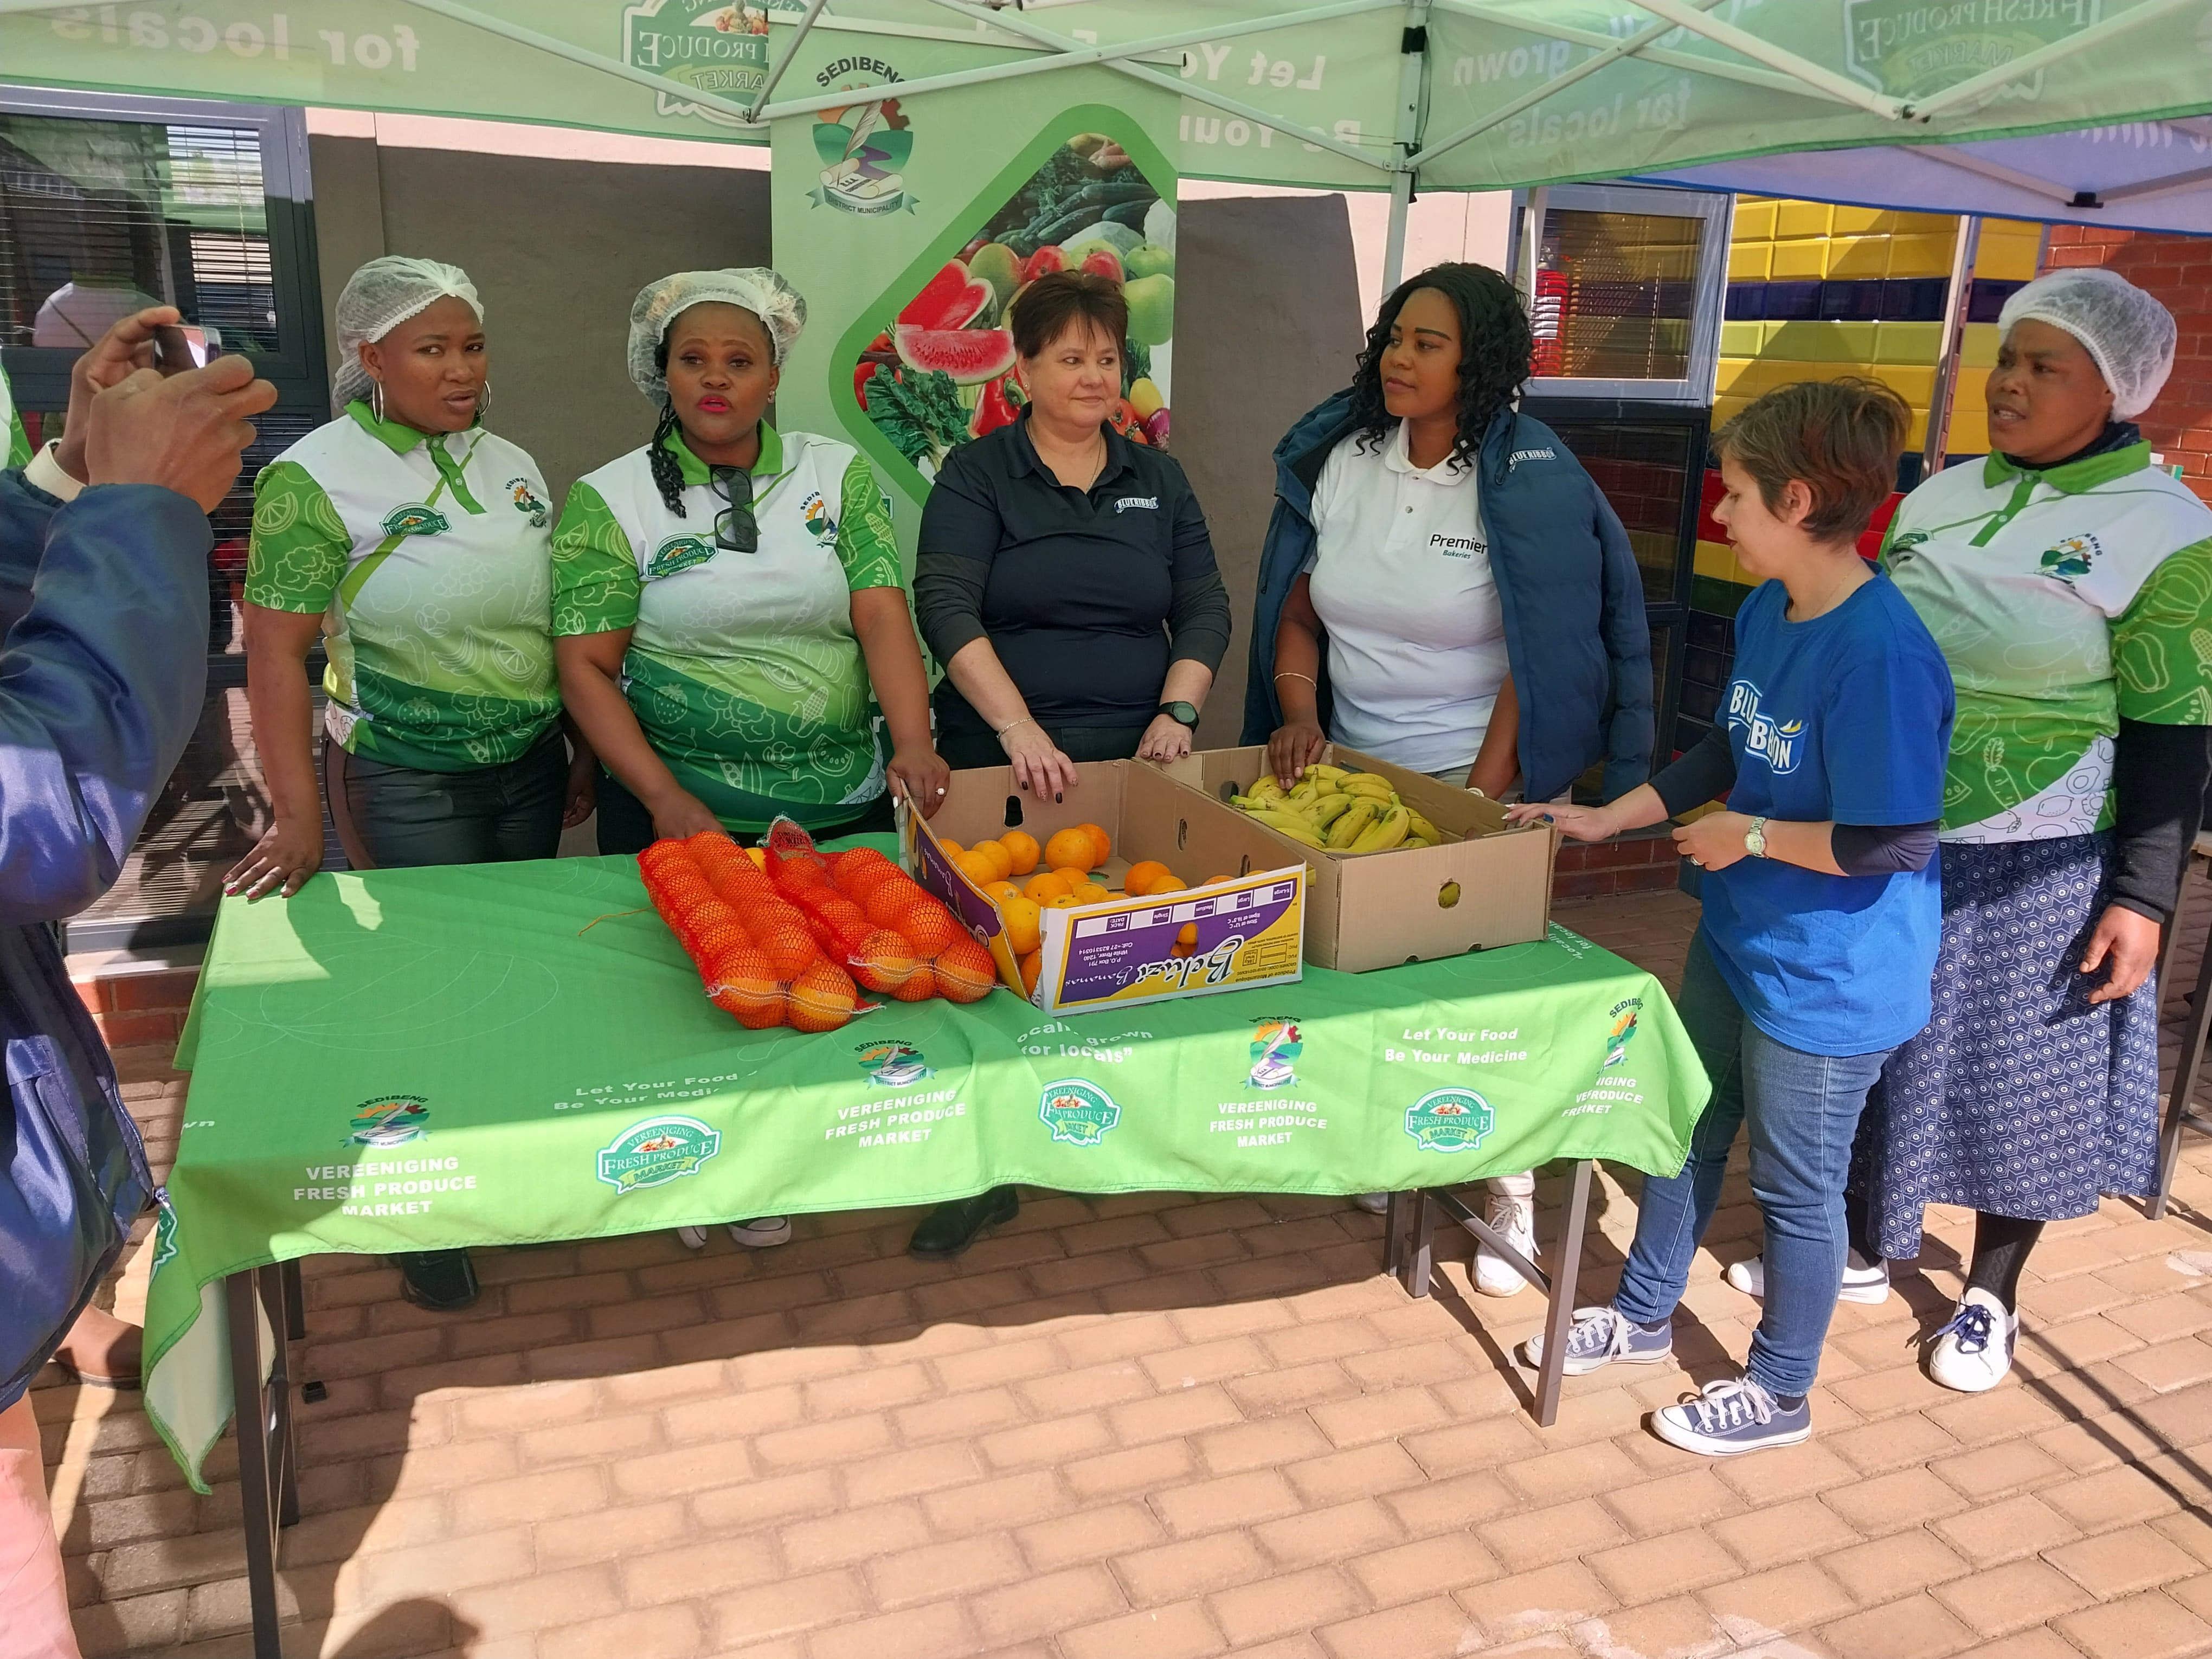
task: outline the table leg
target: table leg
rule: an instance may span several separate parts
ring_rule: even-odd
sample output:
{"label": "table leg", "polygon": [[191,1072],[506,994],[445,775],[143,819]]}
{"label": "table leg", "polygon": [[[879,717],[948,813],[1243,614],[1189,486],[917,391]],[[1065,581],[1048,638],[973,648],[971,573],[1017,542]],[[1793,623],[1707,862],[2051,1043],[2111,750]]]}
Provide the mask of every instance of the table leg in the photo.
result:
{"label": "table leg", "polygon": [[2202,1127],[2205,1121],[2193,1113],[2191,1103],[2212,1028],[2212,945],[2208,945],[2197,982],[2194,1004],[2189,1015],[2162,1124],[2154,1189],[2147,1213],[2153,1220],[2163,1218],[2178,1164],[2184,1131],[2193,1122]]}
{"label": "table leg", "polygon": [[300,1259],[295,1258],[279,1264],[278,1270],[283,1278],[284,1315],[283,1328],[289,1340],[301,1342],[307,1337],[302,1276]]}
{"label": "table leg", "polygon": [[1419,1298],[1429,1296],[1433,1263],[1433,1243],[1437,1208],[1428,1189],[1419,1189],[1409,1194],[1394,1194],[1394,1204],[1400,1199],[1407,1200],[1407,1211],[1401,1249],[1394,1268],[1402,1287],[1410,1297]]}
{"label": "table leg", "polygon": [[1386,1223],[1383,1265],[1386,1274],[1396,1277],[1407,1246],[1414,1210],[1413,1194],[1395,1191],[1388,1195],[1385,1219]]}
{"label": "table leg", "polygon": [[1536,1389],[1535,1415],[1539,1426],[1550,1427],[1556,1419],[1564,1373],[1565,1350],[1577,1297],[1578,1279],[1593,1165],[1589,1159],[1575,1162],[1551,1273],[1543,1353]]}
{"label": "table leg", "polygon": [[[237,1436],[254,1659],[282,1659],[276,1577],[277,1529],[298,1520],[295,1467],[290,1413],[286,1296],[282,1269],[268,1266],[231,1274],[223,1281],[230,1337],[234,1428]],[[262,1376],[261,1326],[264,1316],[277,1335],[266,1381]]]}

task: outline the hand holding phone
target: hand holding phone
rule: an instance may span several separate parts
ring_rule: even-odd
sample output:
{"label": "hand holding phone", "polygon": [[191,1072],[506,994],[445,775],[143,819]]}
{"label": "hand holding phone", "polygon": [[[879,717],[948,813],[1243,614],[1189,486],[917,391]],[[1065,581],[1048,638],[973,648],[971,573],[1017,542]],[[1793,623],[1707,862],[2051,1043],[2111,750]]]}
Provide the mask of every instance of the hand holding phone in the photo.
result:
{"label": "hand holding phone", "polygon": [[155,368],[165,377],[205,367],[222,353],[221,333],[214,327],[177,323],[159,325],[153,329]]}

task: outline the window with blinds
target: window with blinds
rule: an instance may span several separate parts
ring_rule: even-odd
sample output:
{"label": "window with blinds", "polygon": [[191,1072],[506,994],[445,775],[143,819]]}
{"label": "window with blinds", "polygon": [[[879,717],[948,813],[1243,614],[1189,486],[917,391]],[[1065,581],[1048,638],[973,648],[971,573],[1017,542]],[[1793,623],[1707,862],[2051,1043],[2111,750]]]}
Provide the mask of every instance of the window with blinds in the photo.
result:
{"label": "window with blinds", "polygon": [[1678,380],[1687,378],[1701,221],[1687,217],[1552,208],[1545,213],[1537,276],[1539,323],[1549,324],[1553,346],[1539,355],[1537,374],[1603,380]]}
{"label": "window with blinds", "polygon": [[[67,926],[70,949],[156,948],[204,939],[220,900],[222,873],[252,845],[269,818],[246,700],[241,603],[257,471],[329,416],[305,173],[305,147],[296,111],[0,88],[0,356],[34,440],[59,435],[70,363],[118,319],[149,304],[173,304],[191,321],[219,329],[227,349],[246,352],[280,392],[278,405],[260,417],[236,488],[210,516],[209,682],[199,720],[182,760],[155,800],[139,842],[111,891]],[[328,866],[344,866],[332,837]]]}

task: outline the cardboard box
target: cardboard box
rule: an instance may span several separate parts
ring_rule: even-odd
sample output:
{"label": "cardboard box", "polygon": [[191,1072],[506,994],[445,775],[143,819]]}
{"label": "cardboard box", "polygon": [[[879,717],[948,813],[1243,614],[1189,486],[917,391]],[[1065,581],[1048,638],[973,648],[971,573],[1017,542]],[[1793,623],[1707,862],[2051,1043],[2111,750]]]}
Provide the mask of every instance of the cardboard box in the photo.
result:
{"label": "cardboard box", "polygon": [[[1261,832],[1310,866],[1305,955],[1316,966],[1356,973],[1544,939],[1548,929],[1555,830],[1545,823],[1510,829],[1499,804],[1355,750],[1331,745],[1326,763],[1384,775],[1404,800],[1450,836],[1443,845],[1358,855],[1315,850],[1255,823]],[[1265,747],[1200,751],[1167,769],[1170,776],[1216,800],[1244,790],[1267,766]]]}
{"label": "cardboard box", "polygon": [[[1285,839],[1167,776],[1150,763],[1120,761],[1078,765],[1079,786],[1060,802],[1041,801],[1017,788],[1008,767],[953,772],[945,802],[933,819],[903,813],[901,848],[908,869],[926,889],[942,898],[991,951],[1005,985],[1046,1011],[1075,1012],[1295,981],[1302,977],[1308,875],[1302,851],[1284,856]],[[1108,885],[1117,887],[1133,861],[1158,860],[1194,886],[1155,898],[1116,896],[1104,902],[1042,913],[1042,962],[1036,994],[1026,994],[998,906],[956,868],[942,844],[948,838],[967,848],[1018,827],[1045,844],[1054,832],[1089,821],[1105,828],[1115,846],[1105,868]],[[1229,878],[1200,886],[1211,875]]]}

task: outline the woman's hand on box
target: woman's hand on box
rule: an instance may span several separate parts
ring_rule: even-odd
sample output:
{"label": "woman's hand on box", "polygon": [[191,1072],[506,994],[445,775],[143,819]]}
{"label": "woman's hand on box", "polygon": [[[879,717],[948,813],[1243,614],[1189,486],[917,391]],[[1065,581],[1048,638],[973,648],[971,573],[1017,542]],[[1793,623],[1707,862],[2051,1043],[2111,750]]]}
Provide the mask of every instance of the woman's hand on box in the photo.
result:
{"label": "woman's hand on box", "polygon": [[1620,832],[1621,826],[1613,808],[1581,806],[1559,803],[1527,803],[1506,808],[1508,824],[1516,828],[1540,821],[1549,821],[1570,839],[1588,842],[1602,842]]}

